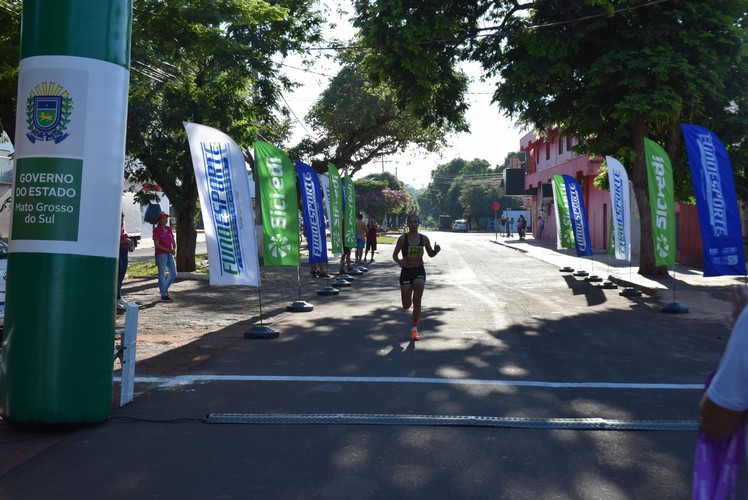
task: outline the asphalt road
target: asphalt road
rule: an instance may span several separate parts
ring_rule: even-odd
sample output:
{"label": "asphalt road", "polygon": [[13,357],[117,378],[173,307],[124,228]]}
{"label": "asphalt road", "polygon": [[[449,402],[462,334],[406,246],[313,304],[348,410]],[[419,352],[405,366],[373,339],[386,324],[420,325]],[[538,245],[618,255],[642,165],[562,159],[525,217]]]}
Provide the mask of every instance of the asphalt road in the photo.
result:
{"label": "asphalt road", "polygon": [[[336,297],[307,297],[316,306],[312,312],[280,314],[268,323],[281,334],[276,340],[246,340],[238,328],[236,343],[183,376],[166,380],[116,412],[108,423],[70,433],[23,464],[0,476],[0,498],[201,498],[342,499],[453,498],[570,499],[689,498],[696,433],[672,428],[672,423],[695,420],[701,385],[721,354],[728,331],[722,323],[664,314],[646,298],[626,298],[559,271],[557,267],[491,242],[487,234],[430,233],[444,250],[434,259],[426,259],[428,277],[421,323],[421,342],[408,341],[409,313],[400,308],[396,266],[389,258],[392,246],[383,246],[369,272]],[[657,430],[620,430],[594,424],[645,425],[653,423]],[[267,415],[267,423],[259,423],[258,414]]]}

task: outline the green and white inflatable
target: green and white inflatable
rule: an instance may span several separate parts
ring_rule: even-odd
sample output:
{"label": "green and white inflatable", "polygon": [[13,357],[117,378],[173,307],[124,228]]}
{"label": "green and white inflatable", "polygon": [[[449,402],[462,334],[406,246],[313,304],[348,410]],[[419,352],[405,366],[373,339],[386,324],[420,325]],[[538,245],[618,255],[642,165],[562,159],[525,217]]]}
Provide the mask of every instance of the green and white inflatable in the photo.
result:
{"label": "green and white inflatable", "polygon": [[0,375],[0,411],[3,418],[12,422],[57,424],[98,422],[107,419],[111,411],[116,282],[130,59],[132,0],[25,0],[23,5],[12,213],[7,282],[6,313]]}

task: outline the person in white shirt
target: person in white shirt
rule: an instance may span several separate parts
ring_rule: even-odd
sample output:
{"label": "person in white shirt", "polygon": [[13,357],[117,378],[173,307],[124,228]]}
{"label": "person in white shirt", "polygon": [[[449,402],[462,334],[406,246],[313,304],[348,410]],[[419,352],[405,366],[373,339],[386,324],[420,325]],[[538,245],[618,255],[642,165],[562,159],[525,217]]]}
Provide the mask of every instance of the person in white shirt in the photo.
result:
{"label": "person in white shirt", "polygon": [[748,309],[744,306],[748,305],[748,286],[737,286],[732,290],[733,308],[731,319],[734,323],[731,334],[715,375],[701,400],[700,409],[700,429],[711,439],[719,441],[727,439],[737,431],[741,425],[745,425],[748,412]]}

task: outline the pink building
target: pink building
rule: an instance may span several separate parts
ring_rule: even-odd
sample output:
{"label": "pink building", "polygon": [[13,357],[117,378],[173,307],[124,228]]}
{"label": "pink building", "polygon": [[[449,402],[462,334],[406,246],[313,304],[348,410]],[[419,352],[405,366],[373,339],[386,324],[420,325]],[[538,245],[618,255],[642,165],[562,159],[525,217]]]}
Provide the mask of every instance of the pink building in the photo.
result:
{"label": "pink building", "polygon": [[526,191],[533,195],[533,221],[539,216],[545,221],[543,240],[555,241],[556,233],[552,188],[552,178],[554,174],[567,175],[575,178],[582,188],[588,221],[592,246],[596,249],[608,249],[610,218],[610,197],[608,192],[597,189],[593,184],[594,179],[598,174],[602,158],[577,155],[570,150],[577,143],[573,137],[559,135],[559,129],[549,129],[543,137],[538,137],[535,132],[531,132],[522,137],[520,150],[527,153],[525,184]]}
{"label": "pink building", "polygon": [[[585,207],[587,214],[592,248],[599,250],[609,249],[611,207],[610,192],[597,189],[593,184],[594,179],[598,174],[603,158],[577,155],[570,150],[578,142],[573,137],[561,136],[558,129],[548,129],[544,136],[539,137],[535,132],[530,132],[520,139],[520,150],[526,153],[526,165],[525,186],[526,192],[532,195],[532,220],[536,222],[539,215],[545,222],[542,240],[556,242],[555,210],[553,206],[552,179],[554,174],[568,175],[576,178],[582,188]],[[676,260],[682,264],[699,268],[703,267],[703,250],[696,207],[676,203]],[[638,254],[640,249],[640,236],[638,210],[635,198],[632,191],[631,196],[632,212],[631,216],[632,226],[632,254]],[[533,223],[533,235],[537,237],[537,226]]]}

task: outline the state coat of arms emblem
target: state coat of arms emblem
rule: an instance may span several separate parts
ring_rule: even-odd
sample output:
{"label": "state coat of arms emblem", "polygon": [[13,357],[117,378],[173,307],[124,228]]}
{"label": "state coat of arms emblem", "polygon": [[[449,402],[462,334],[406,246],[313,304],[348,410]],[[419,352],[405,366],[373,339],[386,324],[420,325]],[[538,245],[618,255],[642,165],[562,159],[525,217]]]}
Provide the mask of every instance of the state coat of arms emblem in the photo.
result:
{"label": "state coat of arms emblem", "polygon": [[73,100],[63,87],[53,82],[43,82],[32,89],[28,96],[26,104],[27,126],[28,132],[26,136],[33,144],[37,141],[53,141],[58,144],[70,135],[65,132],[73,109]]}

